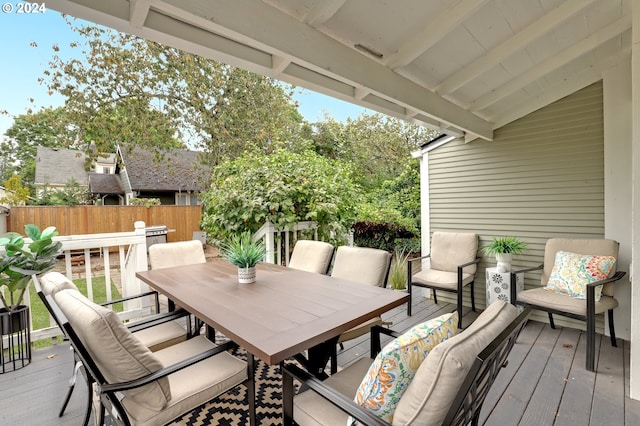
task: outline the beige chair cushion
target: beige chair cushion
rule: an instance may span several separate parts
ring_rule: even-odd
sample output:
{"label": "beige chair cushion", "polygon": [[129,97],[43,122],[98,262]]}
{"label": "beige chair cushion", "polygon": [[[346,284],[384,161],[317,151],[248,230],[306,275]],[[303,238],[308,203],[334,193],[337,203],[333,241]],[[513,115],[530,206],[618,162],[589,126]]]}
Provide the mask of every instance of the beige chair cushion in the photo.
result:
{"label": "beige chair cushion", "polygon": [[143,345],[147,347],[153,352],[166,348],[187,340],[186,329],[176,321],[173,320],[134,332],[133,334]]}
{"label": "beige chair cushion", "polygon": [[299,240],[296,243],[288,265],[291,268],[317,273],[326,274],[329,268],[333,255],[334,249],[333,245],[322,241],[304,240]]}
{"label": "beige chair cushion", "polygon": [[341,246],[337,249],[331,276],[364,284],[373,285],[383,287],[386,282],[391,258],[391,254],[383,250],[361,247]]}
{"label": "beige chair cushion", "polygon": [[[544,263],[544,267],[541,279],[542,288],[546,286],[553,269],[557,251],[564,251],[586,255],[591,255],[612,256],[618,259],[618,250],[619,246],[618,242],[608,239],[579,239],[557,238],[548,239],[545,246]],[[614,283],[610,283],[603,286],[602,294],[608,296],[613,296],[614,287]],[[614,265],[608,276],[615,274],[617,265]]]}
{"label": "beige chair cushion", "polygon": [[[457,272],[457,266],[463,264],[473,261],[477,257],[478,245],[478,236],[474,233],[433,232],[431,240],[431,245],[430,268],[442,271]],[[464,268],[463,272],[471,275],[475,275],[477,267],[476,263]]]}
{"label": "beige chair cushion", "polygon": [[[452,272],[429,269],[425,269],[412,276],[412,284],[422,285],[426,285],[430,287],[440,288],[446,290],[453,291],[457,290],[457,272]],[[463,287],[467,285],[473,281],[475,276],[473,274],[463,273],[462,277],[463,279]]]}
{"label": "beige chair cushion", "polygon": [[[555,309],[559,311],[572,313],[586,317],[587,313],[587,307],[586,300],[574,298],[570,296],[553,292],[541,287],[523,291],[518,293],[516,300],[534,305],[551,308]],[[602,296],[599,301],[595,301],[595,313],[598,314],[617,307],[618,303],[615,298],[608,296]]]}
{"label": "beige chair cushion", "polygon": [[462,384],[477,355],[501,332],[517,317],[517,311],[515,307],[503,301],[496,301],[489,306],[469,327],[459,334],[436,346],[429,354],[418,370],[414,378],[401,399],[394,414],[393,425],[440,425],[449,409],[458,390]]}
{"label": "beige chair cushion", "polygon": [[152,269],[157,269],[201,263],[206,263],[202,242],[195,240],[190,241],[185,241],[162,244],[155,244],[149,247],[149,260]]}
{"label": "beige chair cushion", "polygon": [[[162,411],[151,410],[139,404],[130,398],[123,398],[123,404],[127,412],[134,420],[136,425],[141,426],[162,425],[190,411],[223,393],[227,390],[244,382],[247,378],[247,364],[227,352],[223,352],[215,356],[202,361],[168,376],[172,396],[171,400]],[[163,365],[169,366],[216,346],[203,336],[198,336],[166,349],[160,350],[154,354]]]}
{"label": "beige chair cushion", "polygon": [[[306,391],[301,393],[294,398],[294,412],[295,422],[301,426],[337,425],[341,426],[347,424],[348,415],[343,411],[335,407],[332,403],[321,397],[316,393],[312,391]],[[349,398],[353,397],[363,378],[366,374],[373,360],[367,357],[360,359],[339,372],[326,379],[324,383]]]}
{"label": "beige chair cushion", "polygon": [[79,291],[76,285],[71,281],[64,275],[58,272],[52,271],[40,276],[39,280],[44,296],[49,295],[54,297],[57,292],[63,290],[69,289]]}
{"label": "beige chair cushion", "polygon": [[382,325],[383,323],[382,319],[379,315],[365,322],[346,331],[339,336],[338,343],[341,343],[358,337],[369,333],[371,328],[375,325]]}
{"label": "beige chair cushion", "polygon": [[[55,296],[55,300],[73,328],[83,342],[98,367],[109,382],[124,382],[136,379],[163,368],[161,361],[128,330],[114,312],[90,301],[79,292],[71,290],[61,290]],[[127,398],[135,400],[137,404],[152,410],[161,410],[171,399],[170,387],[168,378],[164,378],[142,387],[124,392]]]}

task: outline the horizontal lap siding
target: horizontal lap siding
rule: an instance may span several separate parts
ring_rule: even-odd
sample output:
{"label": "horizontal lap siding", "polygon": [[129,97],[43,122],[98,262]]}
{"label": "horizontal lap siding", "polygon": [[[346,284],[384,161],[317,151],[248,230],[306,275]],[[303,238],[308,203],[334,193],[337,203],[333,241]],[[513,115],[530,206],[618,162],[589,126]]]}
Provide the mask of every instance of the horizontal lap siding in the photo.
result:
{"label": "horizontal lap siding", "polygon": [[[522,255],[514,256],[514,269],[541,265],[547,239],[554,237],[603,238],[604,232],[604,163],[602,83],[596,83],[495,131],[495,140],[490,142],[479,140],[467,144],[458,139],[431,151],[428,157],[429,164],[430,221],[431,231],[466,231],[479,233],[481,246],[488,244],[494,236],[516,236],[524,240],[530,248]],[[482,259],[476,281],[476,300],[481,307],[485,302],[485,268],[495,266],[495,258],[486,256]],[[541,284],[534,274],[528,274],[525,284],[526,289]],[[565,324],[584,328],[584,323],[577,322],[567,319]],[[537,314],[534,318],[546,321],[546,314]],[[442,294],[444,299],[454,301],[449,295]],[[470,305],[470,299],[465,294],[465,304]],[[560,325],[565,320],[558,318]]]}

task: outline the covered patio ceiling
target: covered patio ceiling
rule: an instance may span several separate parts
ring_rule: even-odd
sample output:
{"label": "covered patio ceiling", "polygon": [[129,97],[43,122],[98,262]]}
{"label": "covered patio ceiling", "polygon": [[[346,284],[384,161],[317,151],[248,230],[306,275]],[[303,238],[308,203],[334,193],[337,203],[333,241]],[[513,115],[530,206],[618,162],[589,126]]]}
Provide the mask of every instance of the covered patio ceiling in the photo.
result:
{"label": "covered patio ceiling", "polygon": [[631,55],[631,0],[250,0],[48,0],[46,7],[278,79],[441,131],[450,135],[492,140],[494,130],[602,78],[602,72]]}
{"label": "covered patio ceiling", "polygon": [[461,0],[457,1],[413,0],[382,1],[362,0],[49,0],[46,7],[103,25],[163,43],[354,103],[365,107],[472,140],[478,137],[489,140],[493,139],[493,130],[601,79],[602,71],[631,54],[631,0]]}

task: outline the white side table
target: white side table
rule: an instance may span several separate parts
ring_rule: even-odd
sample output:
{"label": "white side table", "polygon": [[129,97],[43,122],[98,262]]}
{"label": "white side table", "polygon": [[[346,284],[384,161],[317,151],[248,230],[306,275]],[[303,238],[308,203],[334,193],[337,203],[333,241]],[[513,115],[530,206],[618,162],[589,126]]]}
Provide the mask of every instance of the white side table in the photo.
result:
{"label": "white side table", "polygon": [[[497,268],[486,268],[486,300],[487,306],[497,300],[503,300],[511,304],[511,293],[510,272],[497,272]],[[524,273],[518,273],[516,276],[516,287],[517,291],[522,291],[524,288]]]}

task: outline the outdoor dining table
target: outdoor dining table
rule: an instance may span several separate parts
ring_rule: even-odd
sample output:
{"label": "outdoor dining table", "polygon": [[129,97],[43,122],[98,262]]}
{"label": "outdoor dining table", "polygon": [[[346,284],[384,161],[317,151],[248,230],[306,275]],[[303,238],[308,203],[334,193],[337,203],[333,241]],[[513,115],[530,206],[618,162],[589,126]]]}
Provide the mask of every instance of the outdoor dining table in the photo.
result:
{"label": "outdoor dining table", "polygon": [[[208,327],[219,331],[246,350],[249,371],[248,396],[255,400],[253,377],[255,357],[272,366],[294,357],[312,373],[321,376],[331,353],[331,345],[335,345],[340,334],[353,327],[407,302],[409,296],[404,293],[277,265],[261,263],[257,267],[257,281],[252,284],[239,284],[237,280],[237,267],[223,260],[154,270],[135,273],[138,278],[204,322]],[[255,413],[250,413],[251,424],[255,424]],[[306,360],[299,355],[307,350]]]}

